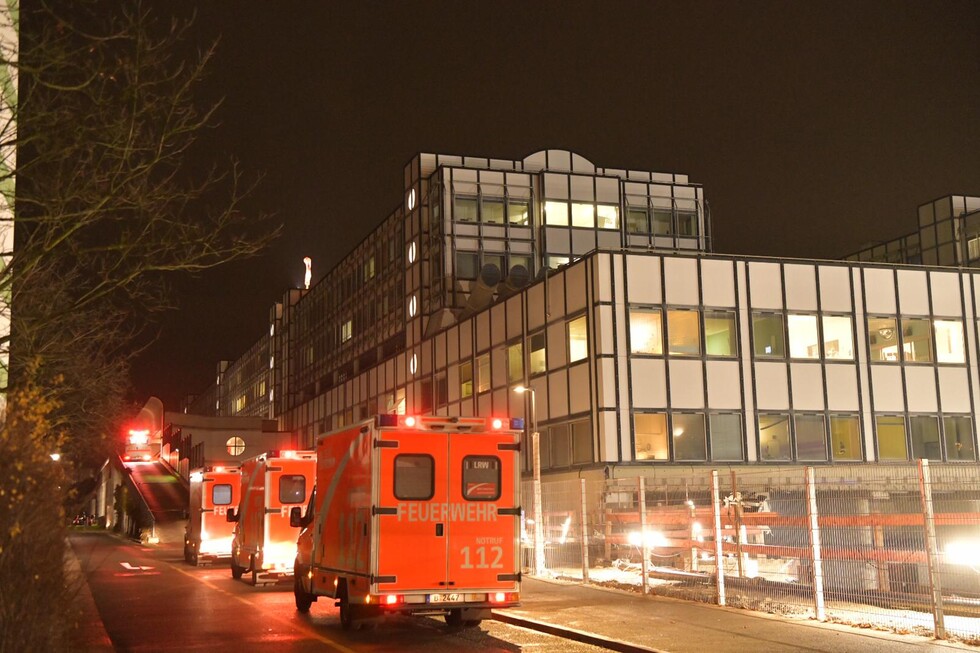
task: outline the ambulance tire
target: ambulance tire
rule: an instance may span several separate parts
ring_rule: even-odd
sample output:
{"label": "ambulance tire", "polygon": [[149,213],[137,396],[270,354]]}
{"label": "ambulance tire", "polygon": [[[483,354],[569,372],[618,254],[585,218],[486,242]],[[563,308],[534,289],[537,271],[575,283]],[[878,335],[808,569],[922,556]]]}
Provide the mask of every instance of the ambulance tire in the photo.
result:
{"label": "ambulance tire", "polygon": [[231,562],[230,564],[232,576],[235,580],[241,579],[245,570],[245,568],[239,566],[236,562],[234,553],[231,558]]}
{"label": "ambulance tire", "polygon": [[346,631],[353,630],[356,622],[353,614],[354,610],[354,606],[351,606],[345,593],[340,599],[340,618],[342,629]]}
{"label": "ambulance tire", "polygon": [[294,565],[295,574],[294,577],[294,594],[296,606],[298,611],[305,614],[309,612],[312,604],[316,598],[313,594],[308,593],[303,589],[300,577],[300,569],[298,565]]}

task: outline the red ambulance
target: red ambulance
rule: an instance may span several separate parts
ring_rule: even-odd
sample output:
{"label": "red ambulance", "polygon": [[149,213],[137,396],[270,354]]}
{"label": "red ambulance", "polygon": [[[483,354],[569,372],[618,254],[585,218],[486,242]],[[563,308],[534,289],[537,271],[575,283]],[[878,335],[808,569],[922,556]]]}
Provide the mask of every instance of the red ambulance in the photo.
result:
{"label": "red ambulance", "polygon": [[185,535],[184,560],[195,566],[212,562],[230,555],[233,532],[233,526],[227,522],[227,511],[237,509],[240,497],[240,470],[238,466],[204,466],[192,472],[189,479],[189,516]]}
{"label": "red ambulance", "polygon": [[293,591],[299,612],[307,612],[320,595],[337,599],[342,626],[347,630],[363,621],[374,621],[388,613],[442,615],[451,626],[474,626],[490,616],[490,608],[518,606],[520,582],[519,530],[520,526],[519,476],[520,434],[524,424],[521,419],[381,415],[375,419],[321,436],[317,443],[316,491],[304,515],[300,509],[292,510],[291,523],[304,528],[298,538]]}
{"label": "red ambulance", "polygon": [[237,522],[231,547],[231,571],[235,580],[250,571],[253,586],[263,582],[276,582],[279,578],[292,574],[296,548],[297,530],[290,525],[290,510],[295,507],[304,509],[310,499],[316,471],[316,455],[314,451],[272,451],[243,462],[241,468],[241,501],[239,511],[228,510],[228,520]]}

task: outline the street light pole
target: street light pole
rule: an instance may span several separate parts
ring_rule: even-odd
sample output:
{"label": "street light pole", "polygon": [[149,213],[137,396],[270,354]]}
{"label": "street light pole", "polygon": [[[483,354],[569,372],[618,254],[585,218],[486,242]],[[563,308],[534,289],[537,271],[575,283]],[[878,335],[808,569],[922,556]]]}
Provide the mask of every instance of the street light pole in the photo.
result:
{"label": "street light pole", "polygon": [[530,393],[531,417],[532,483],[534,523],[533,535],[534,557],[533,574],[539,577],[545,569],[544,538],[542,529],[543,517],[541,487],[540,438],[537,426],[536,413],[535,390],[525,386],[517,386],[514,391],[521,394]]}

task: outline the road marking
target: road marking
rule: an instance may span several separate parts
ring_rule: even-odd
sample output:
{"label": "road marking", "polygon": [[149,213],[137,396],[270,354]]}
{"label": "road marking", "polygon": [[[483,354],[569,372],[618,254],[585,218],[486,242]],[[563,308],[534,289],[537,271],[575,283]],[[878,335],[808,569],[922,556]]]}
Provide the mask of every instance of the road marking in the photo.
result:
{"label": "road marking", "polygon": [[151,570],[155,567],[147,566],[133,566],[126,562],[120,562],[121,566],[130,571],[140,571]]}
{"label": "road marking", "polygon": [[[289,628],[295,629],[343,653],[357,653],[357,652],[333,640],[302,624],[274,615],[263,610],[267,617]],[[242,596],[233,593],[207,580],[200,578],[194,574],[173,564],[167,563],[176,571],[204,585],[209,588],[226,595],[253,608],[258,608],[258,606]]]}

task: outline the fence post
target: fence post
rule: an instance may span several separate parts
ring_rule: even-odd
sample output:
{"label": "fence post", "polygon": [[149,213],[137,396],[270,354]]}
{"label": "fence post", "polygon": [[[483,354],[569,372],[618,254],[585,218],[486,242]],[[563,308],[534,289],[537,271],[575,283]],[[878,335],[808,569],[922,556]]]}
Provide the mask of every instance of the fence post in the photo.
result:
{"label": "fence post", "polygon": [[589,545],[587,515],[586,480],[580,478],[581,496],[581,513],[580,517],[581,529],[582,555],[582,570],[584,582],[589,582]]}
{"label": "fence post", "polygon": [[806,509],[808,521],[813,580],[813,584],[815,615],[818,621],[825,621],[825,612],[822,565],[821,543],[815,487],[815,480],[814,469],[811,465],[805,468],[806,492],[807,496]]}
{"label": "fence post", "polygon": [[721,523],[721,515],[720,484],[717,470],[712,470],[713,510],[716,575],[716,579],[718,599],[718,605],[722,606],[726,606],[723,554]]}
{"label": "fence post", "polygon": [[945,629],[942,596],[942,590],[938,565],[937,541],[935,528],[930,470],[927,459],[919,459],[918,464],[920,493],[924,520],[925,545],[927,560],[934,621],[934,634],[937,639],[945,639],[946,633]]}
{"label": "fence post", "polygon": [[642,557],[641,564],[641,574],[643,586],[643,595],[649,594],[649,572],[648,568],[649,550],[647,539],[646,523],[645,479],[642,476],[637,478],[640,533]]}
{"label": "fence post", "polygon": [[734,520],[733,525],[735,532],[735,538],[736,556],[738,572],[738,577],[743,579],[745,562],[743,555],[741,546],[744,540],[745,528],[742,522],[742,507],[741,496],[737,489],[737,477],[736,472],[733,468],[730,473],[731,477],[732,495],[734,514]]}

